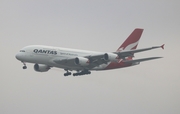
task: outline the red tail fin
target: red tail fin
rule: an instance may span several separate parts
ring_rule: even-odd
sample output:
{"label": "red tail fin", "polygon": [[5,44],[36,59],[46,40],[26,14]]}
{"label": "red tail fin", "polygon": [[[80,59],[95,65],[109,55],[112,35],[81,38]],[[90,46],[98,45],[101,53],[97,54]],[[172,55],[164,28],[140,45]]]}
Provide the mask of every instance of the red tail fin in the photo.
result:
{"label": "red tail fin", "polygon": [[136,28],[124,42],[117,50],[117,52],[124,50],[129,50],[136,49],[138,45],[138,42],[142,34],[143,30],[143,29]]}

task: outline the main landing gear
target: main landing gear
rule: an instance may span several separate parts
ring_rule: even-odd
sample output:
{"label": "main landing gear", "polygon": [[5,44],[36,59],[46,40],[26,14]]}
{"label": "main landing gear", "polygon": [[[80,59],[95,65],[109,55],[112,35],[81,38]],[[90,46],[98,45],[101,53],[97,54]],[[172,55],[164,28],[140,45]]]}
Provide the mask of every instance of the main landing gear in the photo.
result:
{"label": "main landing gear", "polygon": [[91,74],[91,72],[87,70],[85,70],[80,72],[74,73],[73,72],[73,76],[79,76],[84,75]]}
{"label": "main landing gear", "polygon": [[64,76],[68,76],[71,75],[71,72],[66,72],[68,73],[64,73]]}
{"label": "main landing gear", "polygon": [[21,68],[26,69],[27,69],[27,67],[25,63],[23,62],[22,62],[24,66]]}
{"label": "main landing gear", "polygon": [[[73,73],[73,76],[78,76],[90,74],[92,73],[88,70],[83,70],[83,71],[75,73]],[[64,76],[68,76],[72,74],[72,73],[67,70],[66,71],[68,72],[64,73]]]}
{"label": "main landing gear", "polygon": [[64,73],[64,76],[68,76],[71,75],[71,71],[70,73],[67,69],[66,71],[68,72]]}

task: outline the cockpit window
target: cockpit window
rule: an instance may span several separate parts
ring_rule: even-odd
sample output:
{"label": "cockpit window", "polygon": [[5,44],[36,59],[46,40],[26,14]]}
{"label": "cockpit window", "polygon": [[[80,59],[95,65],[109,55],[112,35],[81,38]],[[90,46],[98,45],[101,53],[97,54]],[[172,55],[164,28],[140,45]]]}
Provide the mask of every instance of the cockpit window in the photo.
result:
{"label": "cockpit window", "polygon": [[20,50],[20,52],[25,52],[25,50]]}

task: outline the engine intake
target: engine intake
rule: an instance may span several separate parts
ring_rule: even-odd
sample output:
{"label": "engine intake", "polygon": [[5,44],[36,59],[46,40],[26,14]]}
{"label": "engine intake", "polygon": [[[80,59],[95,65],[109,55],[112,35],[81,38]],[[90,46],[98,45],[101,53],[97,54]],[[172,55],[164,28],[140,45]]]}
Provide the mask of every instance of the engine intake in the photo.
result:
{"label": "engine intake", "polygon": [[82,57],[76,57],[74,61],[75,65],[88,66],[89,64],[89,59]]}
{"label": "engine intake", "polygon": [[119,58],[120,57],[116,54],[112,53],[105,53],[104,56],[104,60],[106,61],[117,62]]}
{"label": "engine intake", "polygon": [[51,68],[49,66],[41,64],[35,64],[34,66],[34,70],[38,72],[46,72]]}

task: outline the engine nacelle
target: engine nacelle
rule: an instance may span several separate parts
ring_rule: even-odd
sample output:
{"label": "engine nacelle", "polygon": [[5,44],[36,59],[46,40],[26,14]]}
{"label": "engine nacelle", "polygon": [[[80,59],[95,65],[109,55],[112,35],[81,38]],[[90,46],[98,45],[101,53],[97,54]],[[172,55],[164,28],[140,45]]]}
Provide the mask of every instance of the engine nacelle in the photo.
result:
{"label": "engine nacelle", "polygon": [[41,64],[35,64],[34,66],[34,70],[38,72],[46,72],[51,68],[49,66]]}
{"label": "engine nacelle", "polygon": [[74,61],[75,65],[88,66],[89,64],[89,59],[82,57],[76,57]]}
{"label": "engine nacelle", "polygon": [[112,53],[105,53],[104,56],[104,60],[106,61],[117,62],[119,58],[120,57],[116,54]]}

